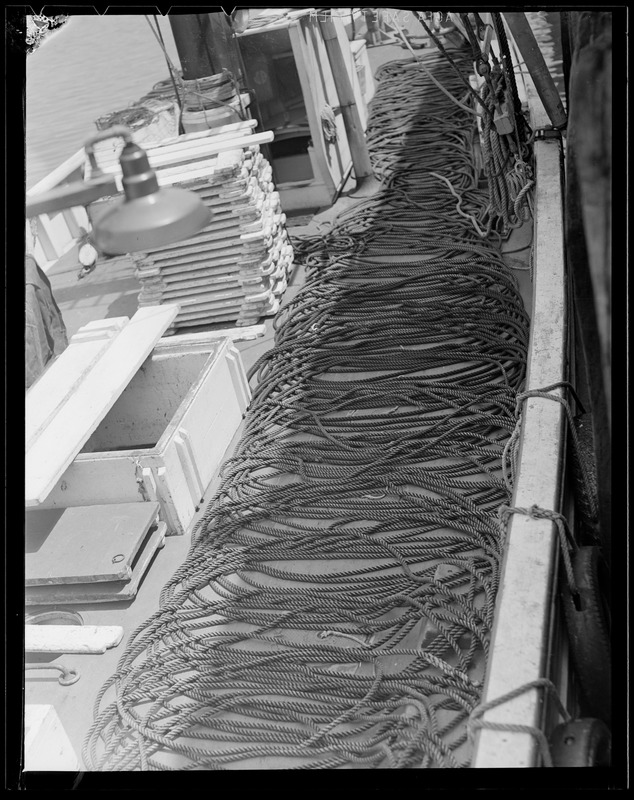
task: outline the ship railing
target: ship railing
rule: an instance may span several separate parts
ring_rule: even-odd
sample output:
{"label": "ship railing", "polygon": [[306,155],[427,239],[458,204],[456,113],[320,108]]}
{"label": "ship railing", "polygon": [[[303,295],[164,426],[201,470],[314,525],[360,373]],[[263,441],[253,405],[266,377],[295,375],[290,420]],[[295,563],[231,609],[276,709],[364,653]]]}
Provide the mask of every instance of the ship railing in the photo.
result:
{"label": "ship railing", "polygon": [[[33,255],[42,269],[46,272],[77,244],[79,238],[92,229],[86,210],[82,205],[55,212],[41,214],[26,219],[25,235],[27,252]],[[26,192],[27,201],[39,195],[67,184],[82,180],[85,160],[85,152],[83,147]]]}
{"label": "ship railing", "polygon": [[[564,407],[560,401],[564,399],[562,383],[566,381],[567,318],[563,202],[563,143],[561,137],[537,137],[534,144],[535,191],[533,243],[532,314],[525,401],[522,406],[519,455],[506,533],[505,553],[496,605],[495,622],[482,700],[482,715],[475,736],[472,768],[531,767],[540,765],[540,739],[556,724],[554,705],[544,693],[543,682],[549,682],[565,707],[572,701],[568,647],[557,602],[559,550],[555,517],[565,512],[562,487],[566,430]],[[527,69],[515,70],[520,100],[528,105],[533,131],[553,128]],[[521,59],[508,29],[512,59],[521,65]],[[545,516],[533,516],[521,513],[534,507],[549,512]]]}

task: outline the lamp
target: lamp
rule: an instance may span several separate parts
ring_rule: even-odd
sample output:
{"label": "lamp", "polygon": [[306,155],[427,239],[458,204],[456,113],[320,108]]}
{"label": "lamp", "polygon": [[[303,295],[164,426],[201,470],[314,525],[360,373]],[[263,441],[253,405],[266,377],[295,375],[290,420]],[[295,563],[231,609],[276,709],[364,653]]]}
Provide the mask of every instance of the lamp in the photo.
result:
{"label": "lamp", "polygon": [[93,144],[108,138],[122,137],[125,143],[120,159],[125,197],[106,210],[94,223],[90,239],[97,249],[106,255],[118,255],[153,248],[189,237],[203,229],[211,221],[211,212],[193,192],[172,187],[161,188],[145,151],[133,142],[131,131],[123,126],[115,126],[92,137],[84,146],[92,168],[90,181],[73,183],[27,202],[26,213],[27,217],[89,203],[117,192],[116,181],[110,176],[104,176],[96,161]]}

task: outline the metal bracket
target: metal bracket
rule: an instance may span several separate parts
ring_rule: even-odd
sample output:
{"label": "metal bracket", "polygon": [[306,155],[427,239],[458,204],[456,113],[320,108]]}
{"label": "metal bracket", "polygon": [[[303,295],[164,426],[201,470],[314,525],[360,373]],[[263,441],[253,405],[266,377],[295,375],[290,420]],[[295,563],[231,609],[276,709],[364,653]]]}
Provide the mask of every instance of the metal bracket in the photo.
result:
{"label": "metal bracket", "polygon": [[25,670],[36,670],[55,669],[61,672],[58,681],[61,685],[66,686],[74,684],[79,680],[80,676],[79,672],[73,668],[68,668],[61,664],[25,664]]}
{"label": "metal bracket", "polygon": [[556,139],[561,139],[561,131],[558,129],[550,127],[545,127],[534,130],[534,136],[535,140]]}

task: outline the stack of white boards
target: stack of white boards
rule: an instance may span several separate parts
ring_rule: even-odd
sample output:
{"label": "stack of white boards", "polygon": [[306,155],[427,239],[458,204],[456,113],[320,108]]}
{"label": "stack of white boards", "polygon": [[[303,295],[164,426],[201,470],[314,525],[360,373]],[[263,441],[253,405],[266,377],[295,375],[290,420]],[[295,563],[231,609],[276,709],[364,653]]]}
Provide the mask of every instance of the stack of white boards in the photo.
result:
{"label": "stack of white boards", "polygon": [[[211,222],[200,233],[187,239],[132,255],[141,288],[139,306],[179,303],[180,311],[170,330],[227,322],[240,326],[254,325],[261,317],[276,314],[293,266],[293,250],[288,238],[279,195],[272,181],[272,169],[259,147],[273,140],[273,132],[253,133],[257,120],[245,121],[164,140],[147,148],[148,157],[161,186],[177,186],[195,192],[212,212]],[[99,165],[104,172],[119,176],[118,154],[121,144],[110,151],[100,151]],[[93,205],[93,218],[98,218],[99,205],[107,205],[107,200]]]}

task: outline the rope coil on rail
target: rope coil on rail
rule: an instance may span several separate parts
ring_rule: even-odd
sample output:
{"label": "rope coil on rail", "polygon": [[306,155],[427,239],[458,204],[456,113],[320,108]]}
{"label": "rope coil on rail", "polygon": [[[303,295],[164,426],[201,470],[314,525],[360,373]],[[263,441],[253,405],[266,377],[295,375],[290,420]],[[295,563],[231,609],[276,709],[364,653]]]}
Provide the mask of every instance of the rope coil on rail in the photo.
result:
{"label": "rope coil on rail", "polygon": [[[349,209],[324,235],[297,241],[296,258],[306,264],[307,283],[275,319],[275,345],[253,368],[254,393],[237,450],[224,464],[221,484],[193,538],[189,556],[162,591],[158,610],[131,636],[115,673],[96,697],[94,722],[82,752],[88,770],[279,768],[460,767],[470,761],[467,720],[480,701],[503,545],[496,511],[511,498],[502,473],[503,452],[515,426],[516,397],[524,381],[529,322],[516,287],[496,247],[478,235],[471,221],[457,212],[455,197],[431,172],[445,176],[462,198],[462,210],[483,222],[489,199],[479,190],[469,157],[475,117],[455,106],[410,60],[386,65],[380,71],[367,134],[374,166],[384,186],[380,194]],[[424,66],[451,92],[460,93],[462,83],[439,55],[427,53]],[[467,74],[470,59],[460,54],[455,59]]]}

